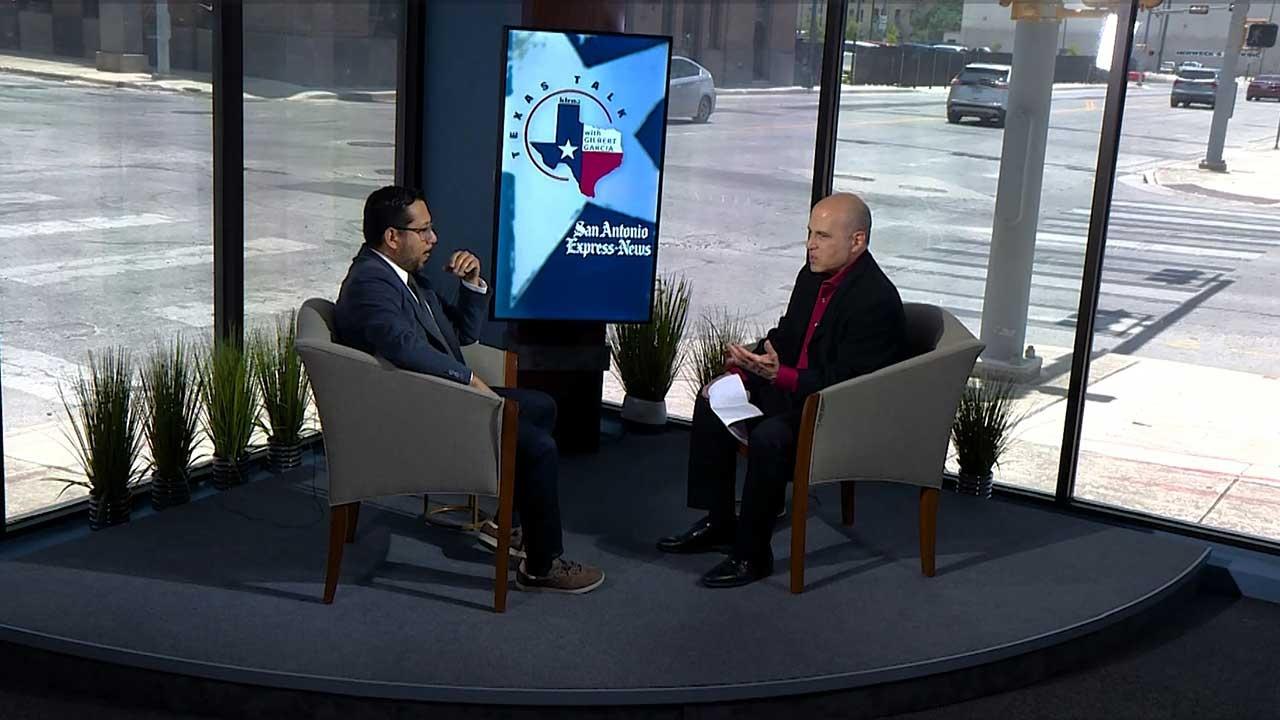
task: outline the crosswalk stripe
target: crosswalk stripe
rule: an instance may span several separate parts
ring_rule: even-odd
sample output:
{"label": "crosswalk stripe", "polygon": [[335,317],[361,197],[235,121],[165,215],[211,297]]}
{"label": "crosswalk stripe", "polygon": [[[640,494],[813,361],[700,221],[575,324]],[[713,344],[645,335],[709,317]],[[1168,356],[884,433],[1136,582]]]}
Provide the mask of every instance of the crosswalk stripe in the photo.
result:
{"label": "crosswalk stripe", "polygon": [[[119,255],[103,258],[87,258],[71,261],[59,261],[0,269],[0,280],[7,280],[33,286],[45,286],[88,277],[108,277],[131,272],[171,269],[178,267],[208,264],[213,262],[211,246],[196,246],[167,249],[162,251]],[[280,238],[259,238],[245,243],[245,258],[302,251],[314,248],[313,245]]]}
{"label": "crosswalk stripe", "polygon": [[[952,311],[965,311],[980,317],[984,302],[982,297],[957,296],[906,287],[900,289],[904,301],[934,304]],[[1074,328],[1075,321],[1073,317],[1075,310],[1066,311],[1034,304],[1028,305],[1028,322],[1045,326],[1061,327],[1064,331]],[[1096,326],[1115,335],[1131,334],[1139,330],[1151,319],[1147,316],[1138,316],[1118,321],[1107,321]]]}
{"label": "crosswalk stripe", "polygon": [[[1234,231],[1230,236],[1202,230],[1184,230],[1176,226],[1158,226],[1131,220],[1121,219],[1112,221],[1108,228],[1108,237],[1135,237],[1141,239],[1156,237],[1161,241],[1176,244],[1202,246],[1211,242],[1214,246],[1245,250],[1261,247],[1266,248],[1280,246],[1280,237],[1268,239],[1255,235]],[[1039,228],[1086,235],[1088,225],[1074,219],[1055,218],[1046,220],[1040,224]]]}
{"label": "crosswalk stripe", "polygon": [[[1243,260],[1250,260],[1262,256],[1263,252],[1236,250],[1217,250],[1210,247],[1171,245],[1162,245],[1150,242],[1119,239],[1108,237],[1107,250],[1120,249],[1135,250],[1147,253],[1169,253],[1177,255]],[[1078,246],[1082,248],[1087,244],[1087,236],[1083,234],[1065,233],[1050,231],[1038,231],[1037,236],[1037,248],[1046,245],[1050,246],[1073,247]],[[950,229],[954,232],[968,232],[990,238],[991,228],[957,226]]]}
{"label": "crosswalk stripe", "polygon": [[[273,316],[285,313],[300,306],[302,298],[307,296],[292,292],[284,292],[275,294],[253,293],[245,296],[246,326],[251,328],[253,317]],[[195,328],[210,328],[213,324],[213,309],[208,303],[184,303],[150,310],[149,314]]]}
{"label": "crosswalk stripe", "polygon": [[[1252,231],[1258,233],[1280,236],[1280,225],[1270,226],[1253,223],[1244,223],[1222,220],[1185,217],[1171,218],[1166,215],[1157,215],[1144,213],[1126,212],[1124,213],[1113,213],[1113,217],[1117,217],[1134,220],[1138,220],[1156,225],[1167,225],[1172,227],[1193,226],[1223,229],[1235,229]],[[1089,217],[1091,212],[1085,208],[1076,208],[1066,212],[1073,215]]]}
{"label": "crosswalk stripe", "polygon": [[30,204],[55,201],[59,199],[58,197],[46,194],[27,192],[12,192],[8,193],[0,193],[0,205],[23,204]]}
{"label": "crosswalk stripe", "polygon": [[43,352],[12,347],[2,347],[0,351],[0,364],[2,364],[3,384],[6,389],[20,391],[47,401],[60,402],[59,386],[76,377],[80,369],[80,365]]}
{"label": "crosswalk stripe", "polygon": [[[1262,256],[1263,252],[1238,251],[1234,250],[1220,250],[1215,248],[1160,244],[1151,242],[1116,239],[1109,237],[1106,242],[1107,249],[1118,248],[1143,251],[1155,254],[1164,253],[1201,257],[1227,258],[1241,260],[1250,260]],[[1048,232],[1039,232],[1037,243],[1080,246],[1086,245],[1086,238],[1071,234]]]}
{"label": "crosswalk stripe", "polygon": [[19,223],[0,226],[0,240],[19,239],[46,235],[149,226],[174,223],[177,219],[161,214],[145,213],[141,214],[112,217],[98,216],[67,220],[57,220],[28,223]]}
{"label": "crosswalk stripe", "polygon": [[[988,267],[953,262],[933,261],[917,256],[900,256],[880,263],[895,268],[900,272],[922,271],[961,277],[985,283]],[[1162,302],[1172,301],[1182,302],[1195,293],[1195,289],[1176,289],[1138,285],[1120,282],[1112,282],[1113,287],[1124,287],[1126,295],[1141,299]],[[1032,286],[1062,290],[1078,294],[1081,283],[1079,278],[1073,278],[1058,276],[1037,272],[1032,275]]]}
{"label": "crosswalk stripe", "polygon": [[[1131,209],[1141,211],[1149,211],[1158,210],[1183,214],[1221,216],[1232,218],[1240,218],[1241,212],[1237,210],[1228,210],[1217,208],[1128,201],[1112,200],[1113,213],[1115,208]],[[1274,223],[1280,224],[1280,213],[1262,211],[1250,211],[1252,215]]]}

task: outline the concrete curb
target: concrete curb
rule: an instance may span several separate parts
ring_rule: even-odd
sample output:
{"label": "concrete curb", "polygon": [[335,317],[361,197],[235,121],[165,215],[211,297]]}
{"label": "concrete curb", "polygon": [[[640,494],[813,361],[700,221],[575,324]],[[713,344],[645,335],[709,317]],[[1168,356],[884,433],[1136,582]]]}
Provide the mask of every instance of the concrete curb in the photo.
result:
{"label": "concrete curb", "polygon": [[1261,206],[1280,206],[1280,198],[1253,195],[1207,186],[1188,178],[1168,177],[1172,173],[1187,172],[1190,168],[1170,165],[1151,169],[1140,173],[1146,183],[1198,199],[1208,197],[1217,199],[1251,203]]}
{"label": "concrete curb", "polygon": [[[169,80],[155,80],[113,79],[82,75],[77,73],[42,70],[26,67],[14,67],[0,62],[0,72],[58,81],[77,81],[101,86],[183,94],[209,94],[213,91],[210,84],[197,81],[187,81],[176,78]],[[348,91],[304,90],[290,95],[278,96],[265,96],[245,91],[244,98],[258,100],[334,100],[347,102],[394,103],[396,99],[396,90],[354,90]],[[166,82],[191,83],[179,85],[170,85]]]}

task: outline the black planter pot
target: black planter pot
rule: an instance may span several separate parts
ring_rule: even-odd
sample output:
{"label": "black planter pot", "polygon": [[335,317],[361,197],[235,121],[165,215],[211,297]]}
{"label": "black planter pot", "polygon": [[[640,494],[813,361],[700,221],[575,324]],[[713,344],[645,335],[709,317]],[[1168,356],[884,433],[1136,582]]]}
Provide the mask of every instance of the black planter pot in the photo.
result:
{"label": "black planter pot", "polygon": [[212,463],[211,483],[215,489],[222,491],[238,486],[244,483],[247,476],[247,459],[243,458],[238,462],[215,456]]}
{"label": "black planter pot", "polygon": [[169,478],[159,475],[152,475],[150,494],[153,508],[158,511],[184,504],[190,500],[190,489],[188,479],[185,473],[181,476],[176,478]]}
{"label": "black planter pot", "polygon": [[129,522],[131,509],[131,499],[127,491],[121,496],[112,496],[107,494],[90,496],[90,510],[89,514],[91,530],[96,531],[104,528]]}
{"label": "black planter pot", "polygon": [[957,477],[956,488],[958,493],[977,497],[990,498],[992,494],[992,487],[993,473],[988,472],[983,475],[968,474],[962,471]]}
{"label": "black planter pot", "polygon": [[301,442],[295,442],[290,444],[278,443],[273,439],[269,439],[268,456],[270,470],[274,473],[279,474],[300,466],[303,452]]}

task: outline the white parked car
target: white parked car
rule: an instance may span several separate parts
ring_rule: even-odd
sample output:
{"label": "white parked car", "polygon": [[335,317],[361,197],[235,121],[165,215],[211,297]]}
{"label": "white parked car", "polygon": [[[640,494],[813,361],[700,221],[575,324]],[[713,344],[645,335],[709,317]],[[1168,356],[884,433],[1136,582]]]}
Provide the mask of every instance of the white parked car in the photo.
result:
{"label": "white parked car", "polygon": [[709,71],[689,58],[673,55],[671,62],[668,97],[668,115],[676,117],[690,117],[696,122],[707,122],[716,107],[716,94],[713,77]]}

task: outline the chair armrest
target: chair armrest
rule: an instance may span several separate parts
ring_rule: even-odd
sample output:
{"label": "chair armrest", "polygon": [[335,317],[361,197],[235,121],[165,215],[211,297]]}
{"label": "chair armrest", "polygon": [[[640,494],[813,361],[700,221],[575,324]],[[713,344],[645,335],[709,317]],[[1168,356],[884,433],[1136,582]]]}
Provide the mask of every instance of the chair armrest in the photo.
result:
{"label": "chair armrest", "polygon": [[465,363],[488,385],[493,386],[516,387],[516,353],[478,343],[473,343],[461,348]]}
{"label": "chair armrest", "polygon": [[983,345],[975,340],[934,351],[821,390],[810,461],[810,484],[846,480],[879,480],[940,488],[952,422],[961,394]]}
{"label": "chair armrest", "polygon": [[386,495],[434,493],[498,494],[503,400],[496,395],[445,379],[402,370],[355,350],[327,342],[315,342],[299,339],[297,345],[311,379],[325,442],[330,481],[329,500],[333,505]]}

